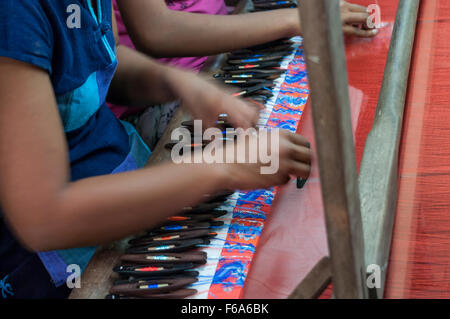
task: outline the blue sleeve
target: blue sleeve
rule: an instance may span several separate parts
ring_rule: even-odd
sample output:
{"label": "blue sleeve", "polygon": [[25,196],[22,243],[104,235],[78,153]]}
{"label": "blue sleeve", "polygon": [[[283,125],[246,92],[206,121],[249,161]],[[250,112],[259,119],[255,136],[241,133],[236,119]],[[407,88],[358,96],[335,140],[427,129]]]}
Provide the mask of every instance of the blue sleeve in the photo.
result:
{"label": "blue sleeve", "polygon": [[41,0],[0,0],[0,56],[11,58],[17,60],[34,65],[47,71],[51,74],[51,66],[53,47],[53,32],[48,18]]}

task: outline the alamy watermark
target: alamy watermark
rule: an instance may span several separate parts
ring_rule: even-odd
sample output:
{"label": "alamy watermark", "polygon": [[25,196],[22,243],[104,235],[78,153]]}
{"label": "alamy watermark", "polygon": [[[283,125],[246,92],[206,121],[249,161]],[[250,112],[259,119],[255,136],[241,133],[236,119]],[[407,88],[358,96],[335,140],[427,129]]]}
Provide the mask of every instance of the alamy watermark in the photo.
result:
{"label": "alamy watermark", "polygon": [[369,289],[380,289],[381,287],[381,269],[380,265],[372,264],[367,266],[366,273],[367,273],[366,284]]}
{"label": "alamy watermark", "polygon": [[66,271],[69,274],[66,280],[66,284],[69,289],[80,288],[81,288],[81,268],[79,265],[75,264],[71,264],[67,266]]}
{"label": "alamy watermark", "polygon": [[71,4],[67,6],[66,13],[68,13],[69,14],[66,20],[66,24],[69,29],[80,29],[81,27],[81,9],[79,5],[77,4]]}
{"label": "alamy watermark", "polygon": [[382,25],[381,20],[381,9],[379,5],[377,4],[372,4],[368,6],[367,11],[370,14],[367,20],[367,27],[371,29],[380,28],[381,28]]}

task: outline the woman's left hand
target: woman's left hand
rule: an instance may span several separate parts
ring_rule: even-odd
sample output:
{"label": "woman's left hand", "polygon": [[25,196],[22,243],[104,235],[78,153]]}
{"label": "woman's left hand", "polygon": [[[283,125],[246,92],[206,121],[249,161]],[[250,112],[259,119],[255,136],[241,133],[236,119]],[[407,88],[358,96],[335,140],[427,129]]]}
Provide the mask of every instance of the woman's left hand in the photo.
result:
{"label": "woman's left hand", "polygon": [[214,84],[193,73],[179,70],[171,69],[174,73],[170,82],[174,88],[175,94],[181,101],[183,106],[189,110],[194,119],[198,119],[203,121],[203,127],[209,127],[214,126],[220,114],[228,114],[227,120],[233,127],[246,129],[254,126],[257,124],[260,107],[255,104],[251,104],[239,98],[233,97],[231,93],[225,88]]}

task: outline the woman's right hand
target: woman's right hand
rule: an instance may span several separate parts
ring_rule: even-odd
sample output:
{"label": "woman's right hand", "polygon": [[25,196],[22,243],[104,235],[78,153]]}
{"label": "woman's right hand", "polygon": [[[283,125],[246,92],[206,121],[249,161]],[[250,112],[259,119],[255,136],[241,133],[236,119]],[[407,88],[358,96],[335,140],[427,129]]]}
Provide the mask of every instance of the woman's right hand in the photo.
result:
{"label": "woman's right hand", "polygon": [[[245,160],[245,163],[231,163],[220,165],[225,174],[227,189],[238,189],[243,190],[262,189],[286,184],[293,177],[307,178],[310,174],[312,153],[308,142],[303,136],[279,129],[279,139],[275,136],[273,144],[270,137],[267,143],[261,143],[257,150],[249,147],[248,138],[246,140],[247,142],[243,145],[243,140],[237,142],[231,146],[225,147],[225,151],[231,147],[236,153],[235,159]],[[253,163],[249,163],[248,158],[252,151],[257,160]],[[257,135],[258,141],[264,136],[259,132]],[[274,134],[273,130],[268,135]]]}

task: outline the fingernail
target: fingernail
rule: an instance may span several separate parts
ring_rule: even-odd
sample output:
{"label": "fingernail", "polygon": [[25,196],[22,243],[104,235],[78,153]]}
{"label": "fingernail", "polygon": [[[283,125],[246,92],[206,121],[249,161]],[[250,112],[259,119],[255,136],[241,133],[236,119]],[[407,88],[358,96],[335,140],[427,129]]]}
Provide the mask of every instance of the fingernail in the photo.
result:
{"label": "fingernail", "polygon": [[311,146],[309,142],[306,143],[307,148],[311,148]]}

